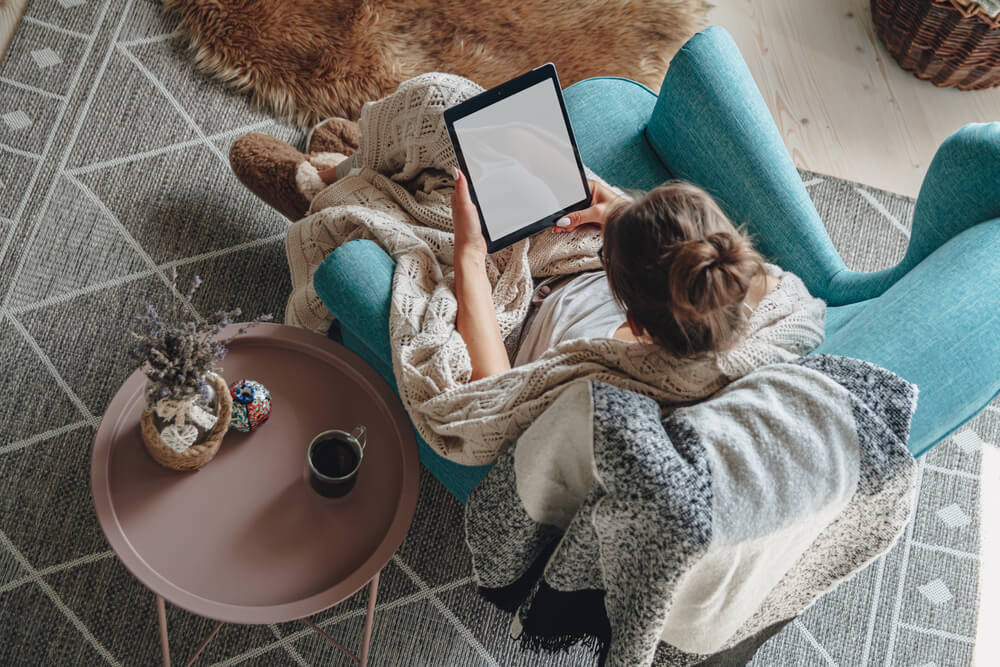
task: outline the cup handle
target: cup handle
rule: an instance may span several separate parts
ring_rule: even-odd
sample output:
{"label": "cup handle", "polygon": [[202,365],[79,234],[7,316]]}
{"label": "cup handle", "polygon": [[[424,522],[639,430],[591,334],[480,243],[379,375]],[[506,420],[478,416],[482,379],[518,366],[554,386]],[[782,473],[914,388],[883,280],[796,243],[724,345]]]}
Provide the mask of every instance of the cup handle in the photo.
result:
{"label": "cup handle", "polygon": [[358,425],[350,434],[359,444],[364,451],[366,444],[366,438],[367,430],[364,425]]}

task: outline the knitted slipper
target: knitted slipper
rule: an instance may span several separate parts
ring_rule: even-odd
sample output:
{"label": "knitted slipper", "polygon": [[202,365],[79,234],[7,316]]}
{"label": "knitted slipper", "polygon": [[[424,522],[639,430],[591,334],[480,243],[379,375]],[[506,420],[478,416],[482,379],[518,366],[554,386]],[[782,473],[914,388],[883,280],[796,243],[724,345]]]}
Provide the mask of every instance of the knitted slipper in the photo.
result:
{"label": "knitted slipper", "polygon": [[324,153],[337,153],[347,156],[353,154],[358,147],[360,140],[360,128],[357,123],[343,118],[327,118],[309,130],[306,140],[307,152],[311,154]]}
{"label": "knitted slipper", "polygon": [[270,135],[252,132],[242,136],[234,142],[229,152],[230,165],[240,182],[268,204],[294,222],[305,215],[313,198],[328,185],[319,176],[318,169],[333,168],[347,157],[337,153],[328,153],[306,156],[287,143]]}

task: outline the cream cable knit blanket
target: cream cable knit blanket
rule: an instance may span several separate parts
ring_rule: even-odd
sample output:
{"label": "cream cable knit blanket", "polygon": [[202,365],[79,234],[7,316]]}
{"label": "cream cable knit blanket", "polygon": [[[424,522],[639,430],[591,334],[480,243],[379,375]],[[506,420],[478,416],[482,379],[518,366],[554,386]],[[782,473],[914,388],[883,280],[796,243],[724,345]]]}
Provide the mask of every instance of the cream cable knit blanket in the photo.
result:
{"label": "cream cable knit blanket", "polygon": [[[571,340],[558,346],[533,363],[470,383],[471,367],[466,345],[455,327],[457,305],[454,293],[453,240],[450,198],[454,184],[448,172],[457,164],[442,116],[443,110],[482,91],[481,87],[459,76],[432,72],[407,81],[386,98],[364,105],[360,119],[362,140],[354,159],[358,171],[325,188],[313,199],[309,215],[289,227],[286,243],[293,288],[286,310],[285,322],[324,334],[333,320],[311,285],[316,268],[334,248],[353,239],[372,239],[396,260],[389,326],[393,366],[401,398],[420,435],[440,454],[462,465],[490,464],[505,444],[519,436],[575,379],[600,381],[651,396],[664,407],[697,402],[758,366],[800,357],[823,341],[826,304],[811,297],[799,278],[784,272],[779,284],[754,312],[746,335],[734,349],[719,358],[677,359],[655,345],[628,343],[610,339]],[[487,269],[501,333],[505,338],[525,318],[533,289],[532,277],[568,274],[600,268],[596,255],[601,242],[598,232],[567,235],[537,234],[487,258]]]}

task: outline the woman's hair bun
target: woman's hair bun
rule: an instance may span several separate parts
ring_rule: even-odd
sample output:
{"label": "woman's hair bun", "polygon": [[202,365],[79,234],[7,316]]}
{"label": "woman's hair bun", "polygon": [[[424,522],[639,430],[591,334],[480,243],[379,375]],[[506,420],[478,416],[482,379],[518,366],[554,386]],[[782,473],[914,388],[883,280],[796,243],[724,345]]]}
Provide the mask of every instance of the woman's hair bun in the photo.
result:
{"label": "woman's hair bun", "polygon": [[661,263],[668,271],[668,282],[672,304],[677,315],[687,318],[697,320],[724,307],[741,302],[745,299],[753,279],[760,269],[760,258],[750,243],[737,230],[710,233],[700,238],[680,242],[668,249],[661,258]]}
{"label": "woman's hair bun", "polygon": [[748,322],[741,306],[753,281],[764,269],[763,257],[754,249],[750,238],[732,223],[708,192],[690,183],[672,182],[656,188],[634,203],[616,210],[606,221],[604,233],[605,267],[612,292],[625,309],[633,326],[641,328],[655,341],[677,356],[717,353],[735,344]]}

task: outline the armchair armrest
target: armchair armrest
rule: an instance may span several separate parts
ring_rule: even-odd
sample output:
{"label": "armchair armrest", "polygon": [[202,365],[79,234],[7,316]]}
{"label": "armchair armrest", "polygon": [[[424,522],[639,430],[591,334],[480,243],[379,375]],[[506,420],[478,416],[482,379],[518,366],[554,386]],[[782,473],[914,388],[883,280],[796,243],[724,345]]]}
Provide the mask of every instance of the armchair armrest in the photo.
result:
{"label": "armchair armrest", "polygon": [[911,423],[908,449],[919,456],[980,411],[1000,393],[1000,355],[997,350],[995,332],[1000,326],[1000,262],[996,261],[996,248],[1000,246],[1000,216],[993,220],[977,223],[943,244],[831,334],[813,353],[842,355],[866,360],[888,369],[919,387],[918,407]]}
{"label": "armchair armrest", "polygon": [[967,124],[947,137],[936,152],[921,187],[914,211],[911,238],[905,256],[898,265],[875,273],[861,273],[845,270],[833,279],[835,289],[858,295],[860,299],[872,298],[881,294],[951,240],[977,225],[1000,217],[1000,122]]}
{"label": "armchair armrest", "polygon": [[[374,242],[367,240],[355,240],[338,247],[321,263],[313,278],[314,286],[322,301],[340,323],[344,344],[374,367],[392,387],[396,389],[388,327],[395,261]],[[463,503],[476,485],[485,477],[492,465],[472,466],[461,465],[436,454],[417,433],[419,456],[424,465]]]}

